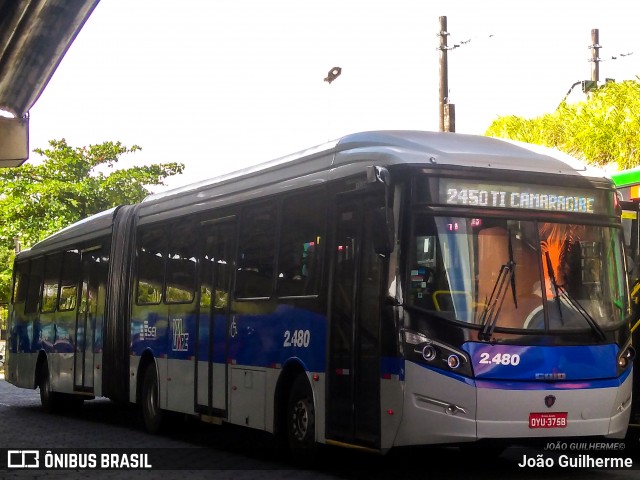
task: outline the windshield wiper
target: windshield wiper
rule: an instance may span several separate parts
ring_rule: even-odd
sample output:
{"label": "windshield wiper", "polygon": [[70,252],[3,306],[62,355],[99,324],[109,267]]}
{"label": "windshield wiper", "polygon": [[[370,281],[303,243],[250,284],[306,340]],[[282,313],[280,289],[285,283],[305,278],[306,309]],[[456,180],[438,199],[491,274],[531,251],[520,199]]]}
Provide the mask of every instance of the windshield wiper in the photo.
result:
{"label": "windshield wiper", "polygon": [[548,251],[544,251],[547,266],[547,270],[555,293],[555,299],[558,310],[560,321],[562,325],[564,325],[564,321],[562,313],[562,309],[560,301],[559,286],[556,281],[555,274],[551,259]]}
{"label": "windshield wiper", "polygon": [[517,304],[515,280],[515,263],[513,259],[513,253],[511,237],[511,233],[509,229],[508,234],[508,250],[509,258],[507,262],[500,267],[499,273],[490,296],[480,316],[479,320],[483,327],[477,336],[481,340],[490,340],[496,325],[504,300],[507,288],[511,286],[514,304],[517,309]]}
{"label": "windshield wiper", "polygon": [[560,300],[560,296],[567,300],[572,307],[578,312],[600,339],[602,341],[606,340],[606,335],[598,323],[588,312],[580,302],[571,295],[568,292],[562,285],[557,284],[552,264],[548,252],[544,252],[547,260],[547,265],[550,278],[555,290],[556,296],[556,300],[560,314],[560,318],[563,324],[562,317]]}

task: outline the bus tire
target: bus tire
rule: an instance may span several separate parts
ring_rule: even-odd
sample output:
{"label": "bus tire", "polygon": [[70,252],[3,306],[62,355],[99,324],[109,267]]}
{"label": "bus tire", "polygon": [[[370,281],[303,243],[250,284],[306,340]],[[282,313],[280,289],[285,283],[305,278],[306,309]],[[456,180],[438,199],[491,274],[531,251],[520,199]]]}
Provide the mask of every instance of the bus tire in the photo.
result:
{"label": "bus tire", "polygon": [[145,368],[142,386],[141,399],[141,409],[142,419],[145,430],[149,433],[154,434],[159,432],[162,426],[163,414],[159,400],[159,388],[155,366],[153,363]]}
{"label": "bus tire", "polygon": [[45,359],[39,371],[38,378],[38,385],[42,409],[48,413],[55,413],[59,408],[59,395],[55,392],[52,391],[51,380],[46,359]]}
{"label": "bus tire", "polygon": [[305,374],[299,374],[294,381],[290,394],[287,407],[286,428],[289,451],[294,462],[302,464],[307,464],[315,460],[317,453],[317,446],[315,440],[315,411],[312,391],[307,378]]}

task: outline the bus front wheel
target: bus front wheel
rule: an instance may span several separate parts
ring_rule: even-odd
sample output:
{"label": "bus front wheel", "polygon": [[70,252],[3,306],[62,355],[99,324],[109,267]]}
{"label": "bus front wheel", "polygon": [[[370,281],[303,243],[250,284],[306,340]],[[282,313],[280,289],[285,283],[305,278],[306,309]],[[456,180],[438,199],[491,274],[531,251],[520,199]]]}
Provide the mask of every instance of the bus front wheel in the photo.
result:
{"label": "bus front wheel", "polygon": [[141,410],[143,423],[146,431],[153,434],[158,432],[162,424],[163,415],[159,400],[159,391],[158,382],[155,365],[151,364],[145,370],[142,386],[141,403]]}
{"label": "bus front wheel", "polygon": [[289,398],[287,412],[287,428],[288,446],[294,461],[302,463],[310,463],[315,457],[316,453],[315,430],[315,412],[311,388],[305,375],[299,375],[295,380],[292,387]]}

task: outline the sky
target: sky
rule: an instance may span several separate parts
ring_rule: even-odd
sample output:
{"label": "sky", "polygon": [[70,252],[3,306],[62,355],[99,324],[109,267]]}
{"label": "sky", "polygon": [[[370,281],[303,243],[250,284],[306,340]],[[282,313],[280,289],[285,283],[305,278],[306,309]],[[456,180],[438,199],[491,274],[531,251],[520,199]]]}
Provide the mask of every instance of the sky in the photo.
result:
{"label": "sky", "polygon": [[[141,151],[122,157],[120,167],[171,162],[183,162],[186,172],[167,180],[167,187],[154,187],[154,191],[181,186],[303,150],[354,132],[378,129],[438,130],[439,120],[439,17],[447,16],[449,45],[460,44],[448,52],[449,101],[455,105],[457,133],[484,134],[491,122],[504,114],[531,118],[554,111],[574,82],[591,79],[591,30],[600,30],[600,79],[628,80],[640,75],[640,49],[635,0],[271,0],[102,0],[89,18],[30,113],[30,150],[48,147],[48,140],[65,138],[72,147],[112,141],[141,146]],[[342,69],[341,75],[331,84],[323,80],[334,66]],[[570,102],[583,100],[579,85],[569,97]],[[38,162],[39,156],[32,153],[29,162]]]}

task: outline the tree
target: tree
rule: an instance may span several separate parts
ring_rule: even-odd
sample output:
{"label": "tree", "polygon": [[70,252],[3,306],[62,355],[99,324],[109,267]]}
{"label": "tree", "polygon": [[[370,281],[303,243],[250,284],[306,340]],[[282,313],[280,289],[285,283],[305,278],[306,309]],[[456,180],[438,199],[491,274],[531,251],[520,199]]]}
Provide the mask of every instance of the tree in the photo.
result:
{"label": "tree", "polygon": [[25,163],[21,167],[0,170],[0,302],[9,300],[12,262],[14,255],[14,243],[18,238],[23,247],[28,247],[58,230],[91,215],[118,205],[138,203],[152,192],[146,187],[154,185],[164,185],[163,180],[172,175],[181,174],[185,165],[178,163],[155,164],[116,170],[115,166],[121,156],[141,150],[137,144],[129,148],[118,142],[111,142],[85,147],[72,147],[64,139],[49,141],[50,149],[35,149],[33,152],[45,158],[38,164]]}
{"label": "tree", "polygon": [[491,124],[487,130],[485,135],[513,139],[556,148],[579,158],[593,165],[602,166],[615,163],[618,169],[625,169],[640,165],[640,82],[631,80],[618,83],[610,82],[591,92],[585,101],[569,104],[563,101],[554,112],[532,119],[513,116],[500,117]]}

